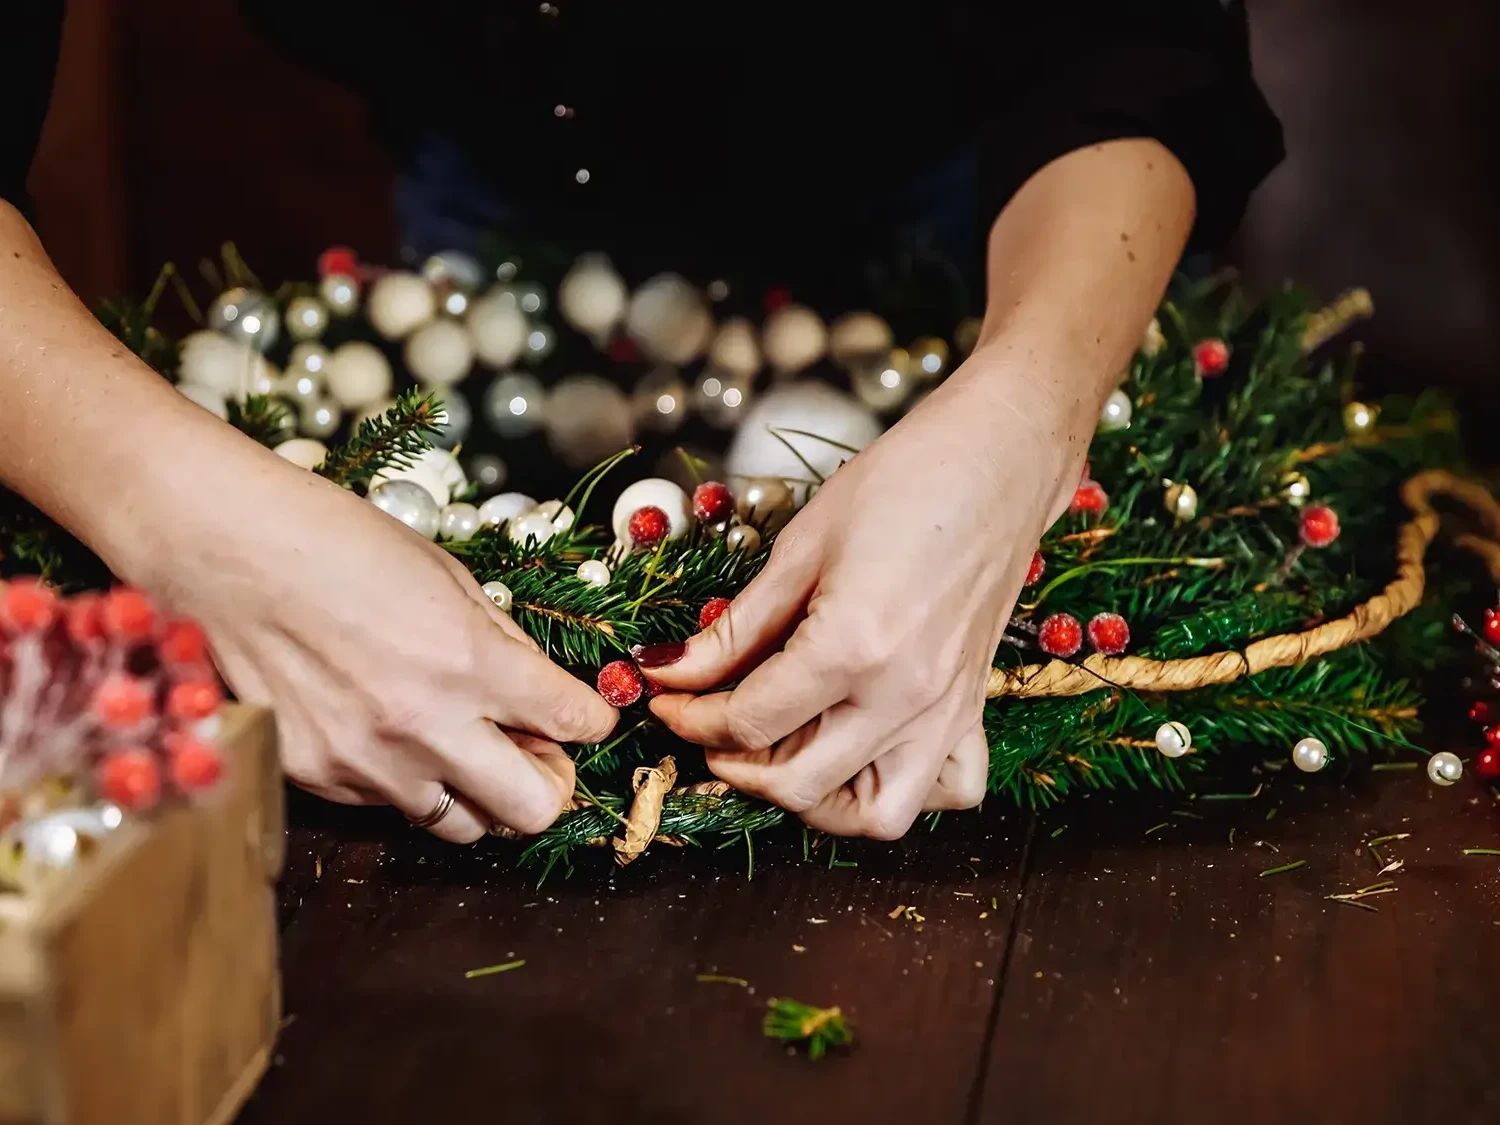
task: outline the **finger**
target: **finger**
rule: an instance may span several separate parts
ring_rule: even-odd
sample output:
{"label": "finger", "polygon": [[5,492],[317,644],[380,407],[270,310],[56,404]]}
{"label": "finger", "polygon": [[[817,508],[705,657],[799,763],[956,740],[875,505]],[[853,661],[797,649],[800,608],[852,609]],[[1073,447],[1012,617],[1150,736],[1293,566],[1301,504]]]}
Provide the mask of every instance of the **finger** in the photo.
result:
{"label": "finger", "polygon": [[559,769],[548,761],[548,755],[523,751],[513,740],[490,722],[477,720],[438,738],[438,749],[443,760],[445,779],[455,790],[471,798],[489,821],[525,834],[536,834],[551,825],[572,793],[571,775],[565,778]]}
{"label": "finger", "polygon": [[761,797],[798,814],[812,808],[859,773],[879,754],[881,732],[870,724],[866,713],[842,704],[814,719],[766,752],[708,751],[705,762],[714,774],[737,789]]}
{"label": "finger", "polygon": [[[486,834],[488,825],[483,813],[462,793],[455,791],[453,804],[441,820],[425,829],[431,834],[452,843],[467,844],[475,842]],[[437,781],[421,783],[399,793],[391,794],[391,803],[411,820],[419,820],[429,815],[443,798],[444,784]]]}
{"label": "finger", "polygon": [[590,742],[602,740],[613,730],[619,714],[584,683],[536,651],[530,651],[514,643],[498,640],[490,651],[482,689],[490,701],[486,716],[503,727],[527,731],[559,742]]}
{"label": "finger", "polygon": [[989,762],[987,741],[981,724],[976,724],[961,739],[942,764],[937,778],[923,803],[923,811],[958,810],[971,809],[980,805],[987,793]]}
{"label": "finger", "polygon": [[803,821],[811,827],[834,835],[863,836],[884,840],[897,840],[911,827],[939,773],[941,761],[933,761],[929,747],[917,742],[905,742],[881,755],[863,769],[847,784],[801,815]]}
{"label": "finger", "polygon": [[764,569],[734,600],[730,607],[705,631],[689,639],[685,647],[674,645],[647,646],[634,653],[642,668],[660,685],[675,691],[702,691],[737,678],[792,629],[805,607],[817,579],[819,555],[810,547],[803,547],[784,532]]}

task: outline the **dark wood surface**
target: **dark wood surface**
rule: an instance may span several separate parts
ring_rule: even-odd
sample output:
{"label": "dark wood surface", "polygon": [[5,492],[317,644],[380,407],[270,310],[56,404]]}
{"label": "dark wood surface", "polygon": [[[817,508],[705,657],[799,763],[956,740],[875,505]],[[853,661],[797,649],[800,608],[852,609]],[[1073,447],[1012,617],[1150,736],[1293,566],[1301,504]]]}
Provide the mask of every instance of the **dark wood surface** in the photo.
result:
{"label": "dark wood surface", "polygon": [[[1398,1125],[1500,1121],[1500,857],[1463,855],[1464,847],[1500,847],[1500,804],[1474,779],[1438,790],[1419,772],[1379,772],[1354,779],[1280,777],[1256,801],[1090,799],[1036,818],[995,806],[889,846],[843,842],[832,868],[826,842],[804,862],[798,835],[758,848],[751,877],[744,849],[704,853],[658,850],[623,872],[598,854],[540,889],[510,866],[514,851],[497,842],[456,850],[418,836],[379,812],[336,810],[299,799],[282,898],[287,1021],[272,1071],[240,1119],[244,1125],[481,1119],[516,1125],[587,1120],[746,1123],[772,1119],[900,1123],[1188,1122]],[[758,1026],[768,996],[842,1005],[856,1026],[858,1045],[813,1064],[761,1038]],[[1380,847],[1398,891],[1366,900],[1373,913],[1323,898],[1375,882],[1380,866],[1365,841],[1401,831],[1410,837]],[[473,980],[464,971],[516,959],[525,967]],[[1262,870],[1301,859],[1305,868],[1261,878]],[[745,985],[699,981],[703,973],[744,979]],[[898,906],[912,906],[922,919],[888,916]]]}

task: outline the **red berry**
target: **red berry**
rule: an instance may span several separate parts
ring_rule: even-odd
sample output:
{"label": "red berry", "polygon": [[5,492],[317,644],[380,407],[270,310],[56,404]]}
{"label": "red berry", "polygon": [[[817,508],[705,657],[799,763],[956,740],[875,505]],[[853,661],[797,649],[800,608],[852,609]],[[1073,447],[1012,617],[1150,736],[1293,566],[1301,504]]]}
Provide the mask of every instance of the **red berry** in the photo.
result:
{"label": "red berry", "polygon": [[0,625],[8,626],[14,632],[39,632],[50,628],[57,617],[59,600],[55,591],[38,579],[26,577],[13,580],[8,585],[0,586]]}
{"label": "red berry", "polygon": [[1500,749],[1500,725],[1489,725],[1484,728],[1483,732],[1487,745],[1495,748]]}
{"label": "red berry", "polygon": [[1475,758],[1474,767],[1476,775],[1483,780],[1494,780],[1500,777],[1500,749],[1492,745],[1481,751]]}
{"label": "red berry", "polygon": [[141,591],[126,587],[121,587],[110,591],[104,598],[101,612],[104,630],[112,639],[136,642],[149,639],[156,627],[157,615],[154,604],[148,596]]}
{"label": "red berry", "polygon": [[732,604],[731,599],[720,597],[715,597],[706,602],[701,609],[698,618],[698,626],[700,631],[706,631]]}
{"label": "red berry", "polygon": [[327,249],[319,255],[317,266],[319,277],[325,278],[331,275],[342,275],[357,278],[359,269],[359,258],[353,249],[343,246],[335,246]]}
{"label": "red berry", "polygon": [[1055,613],[1044,620],[1039,630],[1038,641],[1041,650],[1051,656],[1065,658],[1075,655],[1081,647],[1083,636],[1082,628],[1076,618],[1066,613]]}
{"label": "red berry", "polygon": [[782,286],[772,286],[767,289],[763,296],[763,311],[768,315],[790,304],[792,299],[789,290]]}
{"label": "red berry", "polygon": [[638,667],[631,661],[622,659],[611,662],[600,669],[597,680],[597,691],[604,701],[617,708],[630,706],[639,700],[646,686]]}
{"label": "red berry", "polygon": [[1300,536],[1303,543],[1312,548],[1323,548],[1334,542],[1341,533],[1337,514],[1329,507],[1321,505],[1304,509],[1300,517]]}
{"label": "red berry", "polygon": [[1034,585],[1044,575],[1046,563],[1042,555],[1039,551],[1034,554],[1029,566],[1024,583],[1028,587]]}
{"label": "red berry", "polygon": [[1201,341],[1194,346],[1193,353],[1196,367],[1201,376],[1211,378],[1222,375],[1229,365],[1230,351],[1228,346],[1222,339],[1212,338]]}
{"label": "red berry", "polygon": [[196,680],[175,684],[168,693],[166,707],[169,717],[180,720],[195,720],[209,717],[217,710],[222,700],[222,693],[217,683],[211,680]]}
{"label": "red berry", "polygon": [[1484,614],[1483,633],[1486,640],[1493,645],[1500,645],[1500,613],[1492,609],[1485,609]]}
{"label": "red berry", "polygon": [[1129,643],[1130,633],[1127,621],[1120,615],[1106,612],[1095,615],[1089,623],[1087,631],[1090,643],[1096,651],[1106,655],[1117,655],[1124,652]]}
{"label": "red berry", "polygon": [[105,726],[121,729],[131,729],[147,719],[153,713],[154,703],[152,686],[138,677],[121,674],[106,678],[96,690],[93,699],[93,711]]}
{"label": "red berry", "polygon": [[124,809],[131,811],[146,811],[159,801],[161,784],[160,768],[156,757],[150,750],[143,747],[133,747],[113,752],[103,758],[97,770],[97,785],[102,796]]}
{"label": "red berry", "polygon": [[628,533],[633,544],[639,547],[653,548],[664,539],[670,529],[670,522],[668,516],[661,508],[649,505],[636,510],[630,517],[628,524]]}
{"label": "red berry", "polygon": [[175,787],[184,794],[196,793],[211,787],[219,781],[223,772],[223,759],[217,748],[193,738],[179,737],[170,746],[170,774]]}
{"label": "red berry", "polygon": [[694,515],[701,523],[716,523],[729,518],[734,512],[734,498],[728,487],[721,482],[712,481],[699,484],[694,491],[692,499]]}
{"label": "red berry", "polygon": [[1096,481],[1084,480],[1078,485],[1069,510],[1074,514],[1102,514],[1108,506],[1108,495]]}
{"label": "red berry", "polygon": [[1486,724],[1490,722],[1493,716],[1493,710],[1489,702],[1482,700],[1478,700],[1471,705],[1468,715],[1471,721],[1482,724]]}
{"label": "red berry", "polygon": [[84,646],[102,640],[104,636],[102,617],[102,598],[96,594],[84,593],[65,601],[64,607],[66,632],[75,645]]}
{"label": "red berry", "polygon": [[168,623],[158,644],[158,651],[163,662],[169,665],[202,664],[207,660],[207,642],[205,632],[194,620],[179,618]]}

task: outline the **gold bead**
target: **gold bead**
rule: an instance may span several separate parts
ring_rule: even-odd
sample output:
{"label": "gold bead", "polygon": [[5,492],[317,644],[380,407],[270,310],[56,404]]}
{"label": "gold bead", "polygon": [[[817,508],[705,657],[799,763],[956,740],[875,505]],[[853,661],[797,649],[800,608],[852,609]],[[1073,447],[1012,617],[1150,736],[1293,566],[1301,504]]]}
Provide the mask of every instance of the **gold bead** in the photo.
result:
{"label": "gold bead", "polygon": [[1185,521],[1194,518],[1198,509],[1198,499],[1195,489],[1189,484],[1166,481],[1167,487],[1165,493],[1165,508],[1179,521]]}
{"label": "gold bead", "polygon": [[1281,478],[1281,494],[1291,507],[1300,507],[1311,497],[1311,485],[1309,479],[1302,473],[1295,471],[1288,471]]}
{"label": "gold bead", "polygon": [[1347,433],[1353,435],[1368,433],[1375,425],[1378,414],[1378,409],[1361,402],[1350,402],[1344,409],[1344,420]]}
{"label": "gold bead", "polygon": [[923,337],[912,343],[910,350],[912,375],[918,378],[935,379],[942,375],[947,367],[949,351],[946,341],[937,337]]}

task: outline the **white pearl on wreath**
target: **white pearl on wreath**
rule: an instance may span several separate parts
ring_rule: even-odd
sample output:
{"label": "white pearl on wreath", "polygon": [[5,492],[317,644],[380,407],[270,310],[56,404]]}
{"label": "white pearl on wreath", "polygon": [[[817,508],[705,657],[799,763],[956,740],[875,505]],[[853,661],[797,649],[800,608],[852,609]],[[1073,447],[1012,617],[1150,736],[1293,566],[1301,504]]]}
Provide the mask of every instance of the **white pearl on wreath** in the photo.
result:
{"label": "white pearl on wreath", "polygon": [[533,511],[517,518],[510,520],[507,526],[507,534],[512,541],[524,545],[529,543],[535,546],[540,546],[546,543],[557,531],[551,519],[543,513]]}
{"label": "white pearl on wreath", "polygon": [[1157,749],[1167,758],[1177,758],[1186,754],[1192,745],[1191,733],[1183,723],[1170,721],[1160,725],[1155,733],[1154,739]]}
{"label": "white pearl on wreath", "polygon": [[[726,472],[733,478],[774,477],[790,481],[806,481],[809,476],[808,464],[823,478],[829,477],[840,464],[876,438],[883,429],[871,411],[849,395],[821,382],[809,380],[775,388],[758,396],[738,428],[725,459]],[[797,488],[800,497],[808,485],[800,484]]]}
{"label": "white pearl on wreath", "polygon": [[473,340],[462,325],[452,319],[442,318],[430,322],[413,333],[406,341],[404,348],[405,363],[412,376],[420,383],[430,386],[449,386],[462,380],[473,366],[475,355]]}
{"label": "white pearl on wreath", "polygon": [[828,333],[821,318],[812,310],[804,306],[792,304],[778,309],[768,317],[762,329],[761,342],[764,355],[777,374],[783,376],[795,374],[819,361],[825,353],[828,343]]}
{"label": "white pearl on wreath", "polygon": [[1189,484],[1164,481],[1167,486],[1164,496],[1164,505],[1177,521],[1186,521],[1194,518],[1198,510],[1198,497],[1194,488]]}
{"label": "white pearl on wreath", "polygon": [[432,448],[425,451],[405,466],[389,465],[377,472],[372,479],[372,486],[389,481],[405,480],[415,482],[428,491],[440,508],[449,503],[454,492],[462,489],[466,483],[462,468],[451,452],[440,448]]}
{"label": "white pearl on wreath", "polygon": [[1132,424],[1133,404],[1129,396],[1122,389],[1115,389],[1107,398],[1102,408],[1098,428],[1102,432],[1114,432],[1126,429]]}
{"label": "white pearl on wreath", "polygon": [[663,365],[647,372],[636,384],[631,393],[631,404],[637,423],[645,429],[663,433],[675,431],[686,421],[688,390],[677,370]]}
{"label": "white pearl on wreath", "polygon": [[1427,764],[1427,775],[1434,784],[1444,787],[1454,785],[1463,775],[1463,762],[1457,755],[1447,751],[1441,751],[1431,755]]}
{"label": "white pearl on wreath", "polygon": [[418,274],[402,271],[395,271],[380,277],[371,288],[368,296],[366,312],[371,326],[382,336],[390,340],[403,339],[433,319],[437,311],[437,296],[431,284]]}
{"label": "white pearl on wreath", "polygon": [[471,302],[466,318],[466,324],[473,339],[476,353],[481,361],[489,367],[499,369],[507,367],[517,361],[525,351],[530,326],[525,316],[516,305],[514,294],[497,287],[478,300]]}
{"label": "white pearl on wreath", "polygon": [[322,442],[309,438],[299,437],[284,441],[273,447],[276,455],[304,469],[312,470],[322,463],[328,452],[327,447]]}
{"label": "white pearl on wreath", "polygon": [[311,398],[301,403],[299,428],[304,435],[316,438],[325,438],[331,436],[337,429],[342,417],[342,412],[336,403],[326,398]]}
{"label": "white pearl on wreath", "polygon": [[610,581],[612,576],[610,568],[604,561],[597,559],[588,559],[578,565],[576,575],[579,580],[591,586],[598,587],[605,587]]}
{"label": "white pearl on wreath", "polygon": [[294,340],[307,341],[318,339],[327,328],[330,318],[329,310],[316,298],[305,296],[295,297],[289,304],[286,313],[286,326],[289,334]]}
{"label": "white pearl on wreath", "polygon": [[623,543],[631,543],[629,526],[632,515],[643,507],[656,507],[666,515],[668,522],[667,539],[677,539],[686,534],[693,525],[691,500],[687,493],[675,483],[664,478],[648,478],[629,485],[621,494],[612,511],[611,527],[617,540]]}
{"label": "white pearl on wreath", "polygon": [[537,504],[534,511],[547,517],[552,523],[555,530],[559,532],[567,531],[574,525],[576,517],[574,511],[561,500],[554,499]]}
{"label": "white pearl on wreath", "polygon": [[531,497],[519,492],[505,492],[491,497],[482,503],[478,509],[482,526],[497,526],[535,509],[538,503]]}
{"label": "white pearl on wreath", "polygon": [[338,347],[328,359],[325,367],[328,389],[333,398],[347,409],[354,410],[373,404],[389,397],[393,386],[393,373],[389,362],[381,351],[372,344],[361,341],[351,341]]}
{"label": "white pearl on wreath", "polygon": [[513,603],[513,593],[506,584],[497,580],[484,583],[481,587],[482,593],[503,612],[510,613]]}
{"label": "white pearl on wreath", "polygon": [[724,541],[728,549],[732,551],[742,551],[748,554],[752,554],[759,550],[762,544],[762,537],[757,529],[748,525],[741,524],[730,528],[724,536]]}
{"label": "white pearl on wreath", "polygon": [[1292,750],[1293,764],[1301,771],[1311,773],[1318,772],[1326,766],[1329,760],[1329,752],[1325,743],[1315,737],[1307,737],[1297,741]]}
{"label": "white pearl on wreath", "polygon": [[368,495],[369,501],[382,511],[403,523],[427,539],[434,539],[439,531],[440,507],[426,488],[410,480],[387,480],[371,489]]}
{"label": "white pearl on wreath", "polygon": [[319,289],[320,296],[332,315],[340,317],[347,317],[352,315],[359,309],[360,289],[358,282],[350,276],[341,274],[330,274],[321,281]]}
{"label": "white pearl on wreath", "polygon": [[304,374],[317,377],[321,386],[325,376],[327,364],[333,353],[317,342],[305,341],[294,346],[289,355],[286,368],[288,374]]}
{"label": "white pearl on wreath", "polygon": [[665,273],[654,276],[639,287],[630,297],[625,316],[625,331],[645,355],[652,360],[682,366],[696,358],[708,344],[713,328],[712,317],[707,304],[696,288],[678,274]]}
{"label": "white pearl on wreath", "polygon": [[560,282],[557,295],[558,307],[565,323],[601,344],[625,314],[628,292],[626,284],[607,259],[601,255],[591,254],[579,257]]}
{"label": "white pearl on wreath", "polygon": [[489,495],[502,486],[508,475],[508,468],[502,458],[492,454],[476,454],[467,461],[467,475],[478,487],[482,494]]}
{"label": "white pearl on wreath", "polygon": [[587,468],[630,445],[634,437],[634,419],[630,400],[617,385],[596,375],[579,374],[565,377],[550,391],[545,410],[545,424],[550,446],[564,464],[573,469]]}
{"label": "white pearl on wreath", "polygon": [[276,369],[255,349],[216,332],[201,330],[191,334],[182,341],[179,350],[178,379],[182,383],[210,388],[229,401],[243,401],[248,394],[271,394],[277,374]]}
{"label": "white pearl on wreath", "polygon": [[430,392],[433,396],[438,410],[437,423],[439,432],[433,441],[438,447],[451,450],[464,440],[472,425],[472,408],[463,394],[453,387],[423,387],[424,392]]}
{"label": "white pearl on wreath", "polygon": [[269,350],[279,337],[280,315],[274,301],[259,291],[243,287],[234,287],[219,295],[210,307],[207,318],[210,327],[239,342],[247,344],[263,352]]}
{"label": "white pearl on wreath", "polygon": [[228,416],[227,402],[223,394],[211,388],[187,383],[179,383],[176,388],[184,397],[226,421]]}
{"label": "white pearl on wreath", "polygon": [[483,405],[484,414],[492,429],[502,437],[517,438],[533,432],[544,423],[545,392],[540,382],[530,374],[512,372],[498,376],[486,390]]}
{"label": "white pearl on wreath", "polygon": [[842,367],[858,360],[881,356],[890,352],[894,342],[892,330],[884,319],[869,311],[856,311],[844,314],[831,325],[828,336],[828,352],[833,362]]}
{"label": "white pearl on wreath", "polygon": [[710,366],[746,379],[752,378],[760,369],[763,363],[756,329],[747,318],[735,317],[724,321],[716,330],[709,352],[709,362]]}
{"label": "white pearl on wreath", "polygon": [[753,393],[753,378],[732,373],[722,368],[708,367],[700,375],[695,385],[693,396],[695,406],[700,415],[711,425],[720,429],[735,429],[748,412]]}
{"label": "white pearl on wreath", "polygon": [[440,510],[438,536],[443,540],[461,542],[471,539],[480,527],[480,519],[478,509],[472,504],[461,502],[447,504]]}

